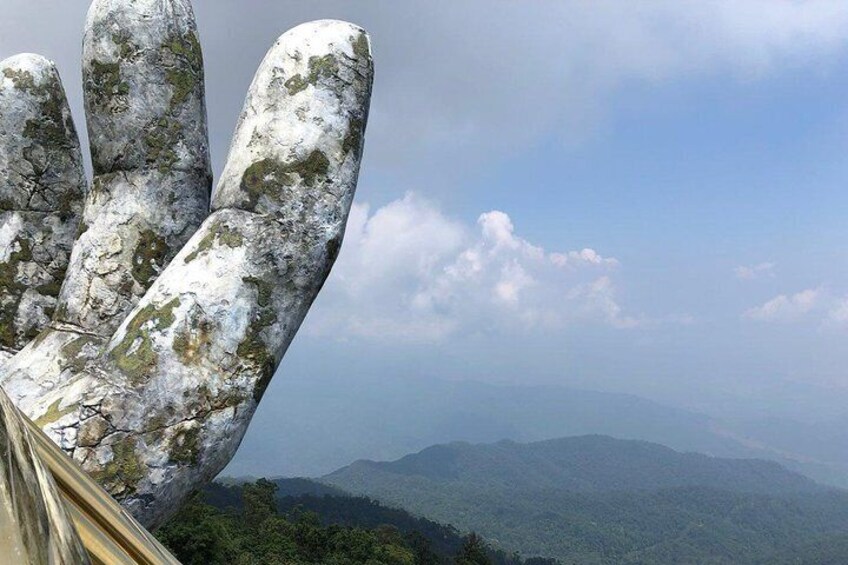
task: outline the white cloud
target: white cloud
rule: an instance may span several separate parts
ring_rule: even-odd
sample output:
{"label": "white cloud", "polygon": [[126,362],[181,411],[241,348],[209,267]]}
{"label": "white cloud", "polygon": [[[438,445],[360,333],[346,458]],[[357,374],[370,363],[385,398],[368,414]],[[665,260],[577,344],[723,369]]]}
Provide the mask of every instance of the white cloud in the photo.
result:
{"label": "white cloud", "polygon": [[590,283],[574,288],[571,293],[571,298],[576,299],[590,312],[598,312],[608,324],[616,328],[625,329],[636,327],[643,322],[633,317],[622,315],[622,309],[615,299],[615,291],[609,276],[602,276]]}
{"label": "white cloud", "polygon": [[614,258],[604,258],[597,254],[593,249],[587,248],[580,251],[570,251],[566,253],[551,253],[550,258],[553,263],[559,266],[569,266],[576,267],[585,264],[603,265],[614,266],[618,265],[618,261]]}
{"label": "white cloud", "polygon": [[834,329],[848,327],[848,294],[836,294],[822,285],[818,287],[806,289],[791,295],[781,294],[756,307],[750,309],[745,312],[744,317],[762,322],[801,323],[805,322],[815,324],[822,328]]}
{"label": "white cloud", "polygon": [[774,277],[774,272],[775,264],[771,262],[765,262],[750,266],[739,266],[734,269],[734,273],[737,279],[744,280],[752,280],[763,277]]}
{"label": "white cloud", "polygon": [[763,321],[788,321],[797,319],[822,306],[825,301],[826,296],[820,288],[812,288],[790,295],[781,294],[759,306],[749,309],[745,315],[752,319]]}
{"label": "white cloud", "polygon": [[829,311],[828,316],[830,322],[839,325],[845,325],[848,321],[848,297],[842,297],[835,301]]}
{"label": "white cloud", "polygon": [[407,341],[432,341],[460,332],[472,334],[498,332],[529,331],[575,323],[600,323],[616,328],[634,328],[640,321],[622,313],[610,274],[619,263],[588,248],[578,251],[550,252],[518,236],[508,214],[495,210],[481,214],[473,227],[444,216],[433,204],[411,193],[372,212],[367,204],[355,204],[352,210],[341,255],[304,330],[307,334],[348,336]]}

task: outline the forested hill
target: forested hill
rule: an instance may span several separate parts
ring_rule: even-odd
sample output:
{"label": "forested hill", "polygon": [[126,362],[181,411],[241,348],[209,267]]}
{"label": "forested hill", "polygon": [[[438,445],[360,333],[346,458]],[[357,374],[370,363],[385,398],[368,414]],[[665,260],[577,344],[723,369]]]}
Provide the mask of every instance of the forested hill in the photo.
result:
{"label": "forested hill", "polygon": [[[558,558],[564,563],[777,563],[786,556],[814,552],[800,563],[818,563],[815,556],[841,552],[848,527],[848,493],[827,488],[770,462],[713,458],[691,453],[680,453],[656,444],[597,436],[586,436],[525,444],[510,442],[480,445],[457,443],[435,446],[386,464],[362,460],[322,478],[323,482],[465,530],[475,530],[507,550]],[[833,563],[848,563],[848,550]]]}
{"label": "forested hill", "polygon": [[799,474],[788,471],[777,463],[759,460],[717,458],[695,453],[681,453],[658,444],[591,435],[522,444],[505,440],[494,444],[471,444],[460,442],[434,446],[392,462],[358,461],[325,477],[326,482],[348,489],[371,491],[371,485],[378,487],[388,481],[394,484],[432,482],[472,486],[476,488],[549,489],[579,492],[651,490],[690,486],[707,487],[737,492],[770,494],[820,492],[826,488]]}
{"label": "forested hill", "polygon": [[184,565],[221,565],[233,563],[255,563],[304,565],[557,565],[553,559],[523,559],[518,555],[493,548],[475,534],[462,535],[455,528],[412,515],[400,509],[386,507],[364,497],[356,497],[307,479],[260,479],[254,482],[229,481],[211,484],[202,492],[197,494],[170,520],[155,533]]}
{"label": "forested hill", "polygon": [[[363,375],[292,379],[274,383],[284,388],[277,390],[275,410],[259,413],[227,473],[236,475],[321,476],[359,459],[393,460],[433,445],[459,440],[484,444],[505,439],[528,442],[591,434],[654,442],[679,450],[736,458],[770,459],[820,481],[848,488],[848,451],[844,449],[846,422],[834,421],[812,428],[793,421],[770,421],[766,424],[728,422],[629,395],[561,387],[512,386],[400,376],[396,379],[371,380]],[[279,429],[291,431],[280,435]]]}

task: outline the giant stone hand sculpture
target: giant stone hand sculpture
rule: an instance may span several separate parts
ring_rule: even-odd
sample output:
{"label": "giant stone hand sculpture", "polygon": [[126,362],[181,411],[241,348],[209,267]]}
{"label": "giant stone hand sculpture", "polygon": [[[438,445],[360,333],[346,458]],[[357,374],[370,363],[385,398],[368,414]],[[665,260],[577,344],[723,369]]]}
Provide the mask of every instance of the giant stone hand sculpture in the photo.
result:
{"label": "giant stone hand sculpture", "polygon": [[189,0],[95,0],[89,12],[84,41],[84,89],[94,177],[87,191],[79,144],[58,74],[50,62],[36,55],[17,55],[0,63],[0,342],[8,361],[0,361],[0,384],[14,403],[146,526],[158,525],[191,491],[215,476],[231,459],[273,374],[338,254],[357,181],[373,73],[369,41],[363,29],[340,21],[319,21],[300,25],[281,36],[262,62],[247,95],[223,175],[211,196],[202,57]]}

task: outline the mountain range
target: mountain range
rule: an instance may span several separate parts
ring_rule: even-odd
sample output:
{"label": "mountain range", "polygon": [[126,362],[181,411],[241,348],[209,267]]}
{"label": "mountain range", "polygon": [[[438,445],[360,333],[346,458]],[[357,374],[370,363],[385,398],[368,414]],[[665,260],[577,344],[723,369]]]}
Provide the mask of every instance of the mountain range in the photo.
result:
{"label": "mountain range", "polygon": [[453,443],[433,446],[391,462],[358,461],[321,478],[323,483],[357,495],[366,496],[466,531],[476,530],[497,546],[526,555],[558,558],[563,563],[783,563],[788,556],[806,556],[795,563],[826,563],[816,558],[828,555],[839,563],[848,562],[845,530],[848,526],[848,493],[822,485],[770,461],[720,458],[693,453],[683,453],[652,443],[593,435],[527,443],[503,441],[492,444]]}
{"label": "mountain range", "polygon": [[694,451],[721,457],[770,459],[827,484],[848,487],[848,439],[845,422],[805,423],[780,419],[729,422],[695,412],[667,406],[637,396],[550,386],[501,386],[468,381],[447,381],[435,379],[407,379],[372,381],[360,378],[340,379],[282,379],[268,404],[262,406],[232,465],[224,472],[228,475],[281,476],[320,476],[358,459],[391,460],[436,444],[458,441],[485,443],[506,439],[529,442],[575,435],[600,434],[659,443],[680,451]]}

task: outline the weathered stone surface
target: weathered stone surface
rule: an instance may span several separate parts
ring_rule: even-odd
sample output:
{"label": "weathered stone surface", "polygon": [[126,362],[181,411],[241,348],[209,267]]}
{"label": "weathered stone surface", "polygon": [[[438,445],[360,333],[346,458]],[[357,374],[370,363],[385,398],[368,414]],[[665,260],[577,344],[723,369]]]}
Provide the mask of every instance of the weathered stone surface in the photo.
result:
{"label": "weathered stone surface", "polygon": [[53,480],[37,455],[28,432],[18,412],[7,396],[0,390],[0,554],[4,563],[35,565],[49,564],[62,565],[86,565],[89,560]]}
{"label": "weathered stone surface", "polygon": [[58,73],[51,62],[37,55],[22,54],[0,62],[0,346],[13,350],[20,349],[48,322],[54,311],[59,290],[65,275],[79,219],[86,186],[79,143]]}
{"label": "weathered stone surface", "polygon": [[83,70],[87,120],[95,178],[84,211],[81,234],[73,250],[66,283],[58,302],[56,319],[108,336],[198,227],[208,213],[211,178],[207,133],[202,55],[191,5],[187,0],[96,0],[90,8],[84,41]]}
{"label": "weathered stone surface", "polygon": [[[84,299],[68,316],[62,315],[19,354],[0,367],[0,383],[17,405],[147,526],[157,525],[193,490],[215,476],[232,457],[277,366],[327,276],[339,250],[358,175],[373,74],[369,40],[360,28],[337,20],[307,23],[284,34],[266,56],[250,89],[223,176],[215,192],[213,213],[162,273],[143,263],[125,263],[122,249],[142,241],[109,237],[124,210],[150,224],[165,223],[157,214],[173,213],[174,207],[157,211],[159,183],[137,184],[138,206],[126,205],[92,215],[105,218],[96,239],[98,252],[71,264],[104,282],[78,286],[70,276],[64,288]],[[128,304],[112,299],[118,281],[113,274],[134,269],[150,275],[151,287],[111,337],[105,337],[101,325],[87,326],[91,321],[118,320]],[[99,187],[93,189],[85,210],[100,210]],[[121,182],[133,185],[131,172],[120,172]],[[78,315],[86,304],[92,304],[92,317]],[[159,245],[154,236],[142,248]],[[102,204],[108,208],[112,190]]]}
{"label": "weathered stone surface", "polygon": [[94,0],[88,14],[83,45],[83,72],[87,120],[95,175],[152,168],[164,173],[179,171],[210,177],[204,90],[204,75],[202,53],[191,3],[185,0]]}
{"label": "weathered stone surface", "polygon": [[[326,19],[298,26],[282,36],[264,59],[251,86],[232,144],[227,163],[213,197],[213,210],[224,208],[240,208],[277,216],[283,220],[296,221],[300,215],[312,212],[311,207],[333,211],[332,201],[347,195],[347,187],[334,185],[339,176],[355,178],[358,170],[368,106],[361,103],[370,95],[372,79],[369,40],[361,28]],[[313,202],[302,199],[313,196],[320,199]],[[338,222],[338,218],[327,218],[328,223]]]}

